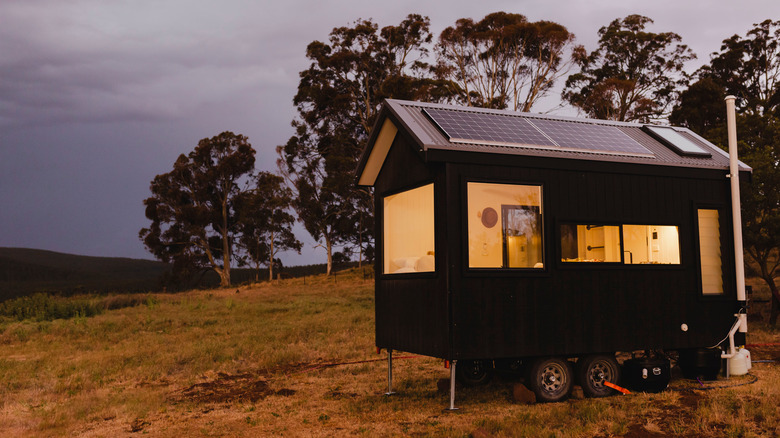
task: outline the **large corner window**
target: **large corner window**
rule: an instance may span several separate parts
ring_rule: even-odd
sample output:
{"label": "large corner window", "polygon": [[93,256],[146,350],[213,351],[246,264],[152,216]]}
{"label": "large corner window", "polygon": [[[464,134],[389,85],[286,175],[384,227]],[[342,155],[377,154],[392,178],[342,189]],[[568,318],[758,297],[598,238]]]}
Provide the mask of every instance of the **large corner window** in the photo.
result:
{"label": "large corner window", "polygon": [[434,196],[433,183],[424,186],[393,195],[384,197],[383,238],[383,274],[393,274],[423,272],[431,272],[435,270],[434,235]]}
{"label": "large corner window", "polygon": [[467,183],[469,268],[513,268],[544,269],[544,262],[542,220],[541,187],[530,185],[475,183]]}
{"label": "large corner window", "polygon": [[702,293],[705,295],[721,295],[724,293],[723,288],[722,265],[719,224],[719,215],[718,210],[710,209],[698,209],[699,240],[702,286]]}
{"label": "large corner window", "polygon": [[680,265],[679,231],[677,226],[663,225],[638,225],[564,224],[560,226],[561,246],[561,258],[563,262],[615,263],[632,264],[667,264]]}

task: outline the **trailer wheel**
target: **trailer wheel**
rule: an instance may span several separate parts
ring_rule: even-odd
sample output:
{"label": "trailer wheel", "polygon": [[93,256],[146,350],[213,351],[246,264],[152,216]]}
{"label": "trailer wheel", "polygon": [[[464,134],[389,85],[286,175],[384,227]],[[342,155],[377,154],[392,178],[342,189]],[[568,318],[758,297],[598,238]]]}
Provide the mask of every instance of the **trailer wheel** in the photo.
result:
{"label": "trailer wheel", "polygon": [[534,361],[529,370],[527,382],[529,387],[536,395],[537,401],[542,402],[556,402],[564,400],[570,395],[573,385],[573,375],[571,363],[567,360],[562,358],[542,358]]}
{"label": "trailer wheel", "polygon": [[604,384],[604,382],[608,382],[617,384],[620,379],[620,368],[614,356],[606,355],[591,355],[580,358],[577,363],[577,379],[585,394],[590,397],[605,397],[614,394],[614,390]]}
{"label": "trailer wheel", "polygon": [[462,360],[457,362],[456,369],[456,377],[459,382],[465,386],[470,387],[483,385],[489,382],[493,375],[493,367],[490,361],[482,360]]}

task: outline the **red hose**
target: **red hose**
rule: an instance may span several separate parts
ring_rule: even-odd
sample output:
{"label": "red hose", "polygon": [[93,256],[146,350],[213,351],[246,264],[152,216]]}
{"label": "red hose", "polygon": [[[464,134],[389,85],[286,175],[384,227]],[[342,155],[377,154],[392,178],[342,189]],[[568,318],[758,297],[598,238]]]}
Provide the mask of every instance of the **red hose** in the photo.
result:
{"label": "red hose", "polygon": [[[376,362],[388,360],[386,359],[370,359],[368,360],[364,360],[347,362],[335,363],[330,363],[322,364],[309,368],[293,373],[287,375],[295,375],[313,371],[318,369],[327,368],[344,365],[357,364]],[[393,356],[393,360],[402,359],[409,359],[421,357],[416,355],[412,355],[410,356]]]}

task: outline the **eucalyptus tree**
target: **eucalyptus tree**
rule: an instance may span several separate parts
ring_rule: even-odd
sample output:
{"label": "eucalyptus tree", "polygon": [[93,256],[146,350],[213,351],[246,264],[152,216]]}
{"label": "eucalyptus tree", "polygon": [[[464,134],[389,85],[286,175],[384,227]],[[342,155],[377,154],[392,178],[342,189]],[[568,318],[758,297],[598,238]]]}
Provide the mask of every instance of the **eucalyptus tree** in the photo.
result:
{"label": "eucalyptus tree", "polygon": [[712,54],[710,62],[695,73],[697,81],[684,91],[670,118],[673,123],[685,125],[698,132],[725,149],[727,144],[723,98],[728,94],[737,96],[737,121],[740,159],[753,167],[752,182],[741,191],[744,243],[748,270],[764,280],[773,295],[770,324],[775,325],[780,312],[780,292],[775,282],[780,275],[780,21],[766,20],[756,25],[743,36],[735,35],[723,40],[720,51]]}
{"label": "eucalyptus tree", "polygon": [[250,188],[239,195],[236,201],[236,208],[238,215],[239,238],[237,242],[256,269],[255,281],[259,280],[259,270],[261,265],[267,265],[269,272],[269,280],[273,280],[275,259],[283,251],[293,250],[300,253],[302,246],[301,242],[297,240],[292,230],[296,218],[290,212],[292,205],[293,194],[290,188],[286,187],[283,177],[267,172],[258,172],[252,179]]}
{"label": "eucalyptus tree", "polygon": [[589,54],[582,48],[574,52],[574,61],[580,67],[580,71],[568,77],[562,95],[563,99],[589,116],[595,118],[622,121],[646,121],[662,119],[668,115],[680,89],[686,85],[688,79],[684,69],[685,63],[697,57],[685,44],[680,44],[681,38],[678,34],[671,32],[654,33],[646,30],[647,25],[654,22],[650,18],[639,15],[630,15],[622,19],[615,19],[609,25],[599,29],[599,47]]}
{"label": "eucalyptus tree", "polygon": [[139,235],[147,249],[157,258],[182,269],[201,268],[211,268],[220,276],[220,286],[230,286],[230,273],[234,240],[238,231],[238,222],[236,218],[235,201],[241,192],[240,180],[254,170],[255,152],[245,136],[226,131],[214,137],[202,139],[188,155],[181,154],[174,164],[172,171],[156,176],[151,183],[152,196],[144,200],[146,218],[152,221],[150,227],[140,230]]}
{"label": "eucalyptus tree", "polygon": [[314,41],[307,46],[306,56],[311,62],[310,67],[300,73],[300,81],[294,101],[299,116],[292,122],[295,133],[286,144],[278,147],[280,169],[296,192],[293,204],[299,219],[309,233],[326,248],[329,274],[332,268],[334,248],[340,245],[349,245],[357,240],[362,245],[370,241],[370,235],[363,239],[354,239],[356,230],[365,231],[366,227],[355,223],[361,218],[371,218],[371,192],[354,186],[354,171],[382,102],[385,98],[430,99],[447,92],[442,82],[428,78],[427,45],[431,40],[428,18],[412,13],[397,26],[388,26],[381,29],[372,20],[357,20],[354,25],[332,29],[328,42]]}
{"label": "eucalyptus tree", "polygon": [[441,33],[436,48],[438,56],[437,72],[440,78],[450,81],[457,91],[455,100],[466,105],[502,109],[509,107],[514,110],[529,111],[534,104],[551,90],[557,80],[568,71],[567,51],[574,48],[574,35],[561,25],[550,21],[529,22],[524,15],[495,11],[477,22],[470,18],[463,18],[456,21],[455,25],[447,28]]}

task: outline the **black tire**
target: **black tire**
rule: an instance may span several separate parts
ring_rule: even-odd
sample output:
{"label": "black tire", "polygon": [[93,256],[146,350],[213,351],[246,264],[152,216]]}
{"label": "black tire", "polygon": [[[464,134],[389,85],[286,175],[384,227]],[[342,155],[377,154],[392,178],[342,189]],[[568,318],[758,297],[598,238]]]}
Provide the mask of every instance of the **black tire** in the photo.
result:
{"label": "black tire", "polygon": [[494,370],[491,361],[483,360],[459,360],[456,364],[456,378],[458,382],[467,387],[472,387],[487,384],[492,378]]}
{"label": "black tire", "polygon": [[527,381],[527,385],[535,394],[538,402],[556,402],[564,400],[569,397],[573,386],[573,372],[571,364],[568,360],[560,358],[542,358],[534,361],[529,369]]}
{"label": "black tire", "polygon": [[604,382],[609,382],[615,384],[620,383],[620,368],[614,356],[608,355],[591,355],[580,358],[577,363],[576,372],[576,377],[586,396],[596,398],[609,396],[615,394],[615,390],[605,385]]}

